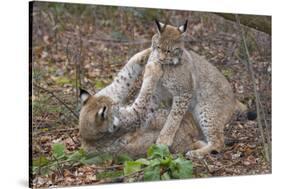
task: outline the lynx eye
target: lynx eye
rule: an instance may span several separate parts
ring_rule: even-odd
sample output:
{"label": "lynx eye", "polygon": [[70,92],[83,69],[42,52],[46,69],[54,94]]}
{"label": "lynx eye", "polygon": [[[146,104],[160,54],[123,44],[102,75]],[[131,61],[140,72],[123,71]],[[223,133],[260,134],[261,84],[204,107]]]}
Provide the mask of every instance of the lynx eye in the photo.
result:
{"label": "lynx eye", "polygon": [[180,55],[182,51],[180,48],[177,48],[173,50],[173,54],[178,55]]}
{"label": "lynx eye", "polygon": [[157,46],[158,49],[160,49],[160,46]]}

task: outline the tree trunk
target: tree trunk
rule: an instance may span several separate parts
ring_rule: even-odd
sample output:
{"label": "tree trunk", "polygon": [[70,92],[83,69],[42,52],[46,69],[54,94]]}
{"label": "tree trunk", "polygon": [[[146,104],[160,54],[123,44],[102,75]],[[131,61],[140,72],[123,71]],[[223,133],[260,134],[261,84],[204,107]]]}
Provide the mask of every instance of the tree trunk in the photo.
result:
{"label": "tree trunk", "polygon": [[[242,24],[251,28],[253,28],[259,31],[261,31],[270,35],[271,35],[271,16],[265,16],[247,15],[243,15],[239,14],[240,22]],[[222,13],[215,13],[218,15],[226,19],[231,21],[236,22],[236,19],[234,14]]]}

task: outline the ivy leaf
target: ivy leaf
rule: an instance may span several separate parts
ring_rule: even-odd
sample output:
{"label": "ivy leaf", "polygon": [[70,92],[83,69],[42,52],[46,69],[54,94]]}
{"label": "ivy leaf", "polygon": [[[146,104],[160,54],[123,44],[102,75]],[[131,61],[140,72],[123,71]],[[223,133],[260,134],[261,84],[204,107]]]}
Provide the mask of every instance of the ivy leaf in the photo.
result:
{"label": "ivy leaf", "polygon": [[144,158],[139,158],[141,159],[136,160],[136,162],[140,162],[142,165],[149,165],[150,163],[150,161]]}
{"label": "ivy leaf", "polygon": [[160,165],[156,165],[154,166],[147,166],[144,170],[144,181],[151,181],[160,180]]}
{"label": "ivy leaf", "polygon": [[172,175],[173,178],[177,179],[181,179],[192,178],[193,169],[192,162],[179,157],[175,160],[172,161],[169,168],[170,168]]}
{"label": "ivy leaf", "polygon": [[64,150],[65,150],[65,146],[64,145],[60,143],[55,143],[57,144],[53,144],[52,148],[52,152],[55,158],[59,158],[58,159],[63,157],[65,155]]}
{"label": "ivy leaf", "polygon": [[152,158],[150,159],[157,158],[163,158],[170,155],[169,149],[168,149],[167,145],[159,144],[158,145],[154,144],[155,145],[150,146],[148,150],[147,149],[147,154],[148,158]]}
{"label": "ivy leaf", "polygon": [[126,161],[124,164],[124,175],[126,175],[126,176],[141,170],[141,167],[142,163],[134,161]]}

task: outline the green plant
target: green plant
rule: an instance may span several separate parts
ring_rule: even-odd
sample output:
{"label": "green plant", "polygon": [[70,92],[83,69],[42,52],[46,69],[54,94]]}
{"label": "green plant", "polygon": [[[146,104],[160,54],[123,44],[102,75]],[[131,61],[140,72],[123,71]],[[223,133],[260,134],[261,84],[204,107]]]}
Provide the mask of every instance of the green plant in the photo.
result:
{"label": "green plant", "polygon": [[[80,165],[104,165],[103,170],[97,173],[97,179],[109,178],[113,180],[117,178],[129,178],[129,181],[135,181],[135,176],[139,174],[143,176],[144,181],[162,180],[192,178],[192,162],[183,158],[180,154],[175,157],[169,152],[168,146],[162,145],[152,145],[147,151],[147,158],[142,158],[134,160],[125,154],[120,155],[114,158],[108,154],[99,154],[101,155],[87,153],[82,149],[72,152],[67,152],[64,145],[59,143],[57,143],[52,145],[51,157],[41,156],[33,160],[32,166],[33,174],[47,175],[55,171],[61,172],[67,167],[72,167]],[[111,165],[112,163],[119,164],[115,170],[115,165],[109,167],[107,161]]]}
{"label": "green plant", "polygon": [[135,173],[143,171],[144,181],[161,180],[178,179],[191,178],[193,169],[191,161],[185,159],[180,155],[174,159],[166,145],[152,145],[147,152],[147,159],[143,158],[133,161],[126,161],[124,164],[124,175],[126,176],[131,175]]}
{"label": "green plant", "polygon": [[96,155],[96,154],[87,153],[82,149],[72,152],[66,152],[65,146],[60,143],[56,143],[52,145],[51,155],[50,157],[42,156],[39,157],[35,159],[33,159],[32,164],[32,168],[33,174],[47,175],[53,172],[60,171],[62,171],[59,169],[62,169],[66,167],[71,167],[81,165],[102,164],[106,162],[106,161],[110,161],[112,160],[112,156],[107,154]]}

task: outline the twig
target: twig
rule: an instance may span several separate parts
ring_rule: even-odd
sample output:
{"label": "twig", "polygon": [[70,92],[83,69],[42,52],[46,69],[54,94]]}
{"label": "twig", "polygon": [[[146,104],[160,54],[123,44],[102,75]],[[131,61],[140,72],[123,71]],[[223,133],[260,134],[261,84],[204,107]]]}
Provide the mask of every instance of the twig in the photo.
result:
{"label": "twig", "polygon": [[225,166],[220,167],[216,169],[214,169],[213,168],[212,173],[214,173],[223,169],[229,168],[241,162],[241,160],[237,160],[239,161],[232,162],[232,163]]}
{"label": "twig", "polygon": [[126,178],[133,177],[136,175],[138,175],[142,173],[143,171],[144,173],[144,169],[144,168],[137,171],[127,175],[121,176],[116,179],[121,180],[122,180]]}
{"label": "twig", "polygon": [[266,136],[268,145],[269,145],[268,148],[269,154],[270,159],[271,157],[271,138],[270,136],[268,123],[267,123],[265,114],[264,109],[261,102],[260,97],[258,98],[258,102],[259,102],[262,115],[264,121],[265,129]]}
{"label": "twig", "polygon": [[205,167],[208,171],[209,173],[213,173],[213,170],[211,170],[206,160],[204,159],[203,158],[202,162]]}
{"label": "twig", "polygon": [[74,140],[74,139],[69,132],[68,134],[67,132],[67,134],[71,140],[72,140],[75,145],[79,145],[80,143],[78,141]]}
{"label": "twig", "polygon": [[49,134],[57,133],[64,132],[68,132],[77,131],[80,129],[78,128],[70,128],[66,129],[61,129],[51,130],[47,132],[45,131],[41,131],[35,134],[37,135],[44,134],[44,135]]}
{"label": "twig", "polygon": [[49,94],[63,105],[64,105],[64,107],[70,111],[75,117],[76,118],[78,119],[79,117],[70,107],[59,98],[52,92],[34,83],[33,82],[33,86],[34,86],[43,91],[44,91]]}
{"label": "twig", "polygon": [[75,55],[75,63],[76,75],[75,73],[76,77],[75,81],[76,93],[76,108],[78,108],[79,102],[79,91],[78,89],[81,85],[80,69],[80,65],[82,53],[83,42],[81,36],[80,31],[79,33],[79,49],[78,54]]}
{"label": "twig", "polygon": [[266,144],[266,140],[264,135],[262,125],[260,111],[260,105],[258,101],[259,100],[259,96],[256,85],[255,80],[254,72],[252,64],[250,60],[250,57],[247,45],[244,34],[243,29],[241,26],[239,17],[237,14],[235,15],[237,24],[240,34],[242,38],[243,43],[246,54],[248,67],[249,68],[250,74],[252,81],[254,89],[256,106],[257,112],[258,128],[259,128],[263,144],[265,155],[267,161],[270,161],[269,151],[268,149],[268,145]]}
{"label": "twig", "polygon": [[119,168],[123,168],[123,165],[111,165],[113,166],[101,167],[94,167],[94,169],[104,170],[109,169]]}
{"label": "twig", "polygon": [[61,161],[60,163],[59,161],[54,155],[52,156],[57,163],[58,167],[58,171],[60,175],[64,178],[64,177],[61,165],[60,166]]}
{"label": "twig", "polygon": [[90,37],[92,38],[87,41],[90,43],[102,43],[114,45],[121,45],[119,44],[126,45],[138,45],[142,44],[151,43],[151,40],[138,40],[134,41],[124,40],[118,40],[107,38],[109,39],[103,38],[96,38]]}

